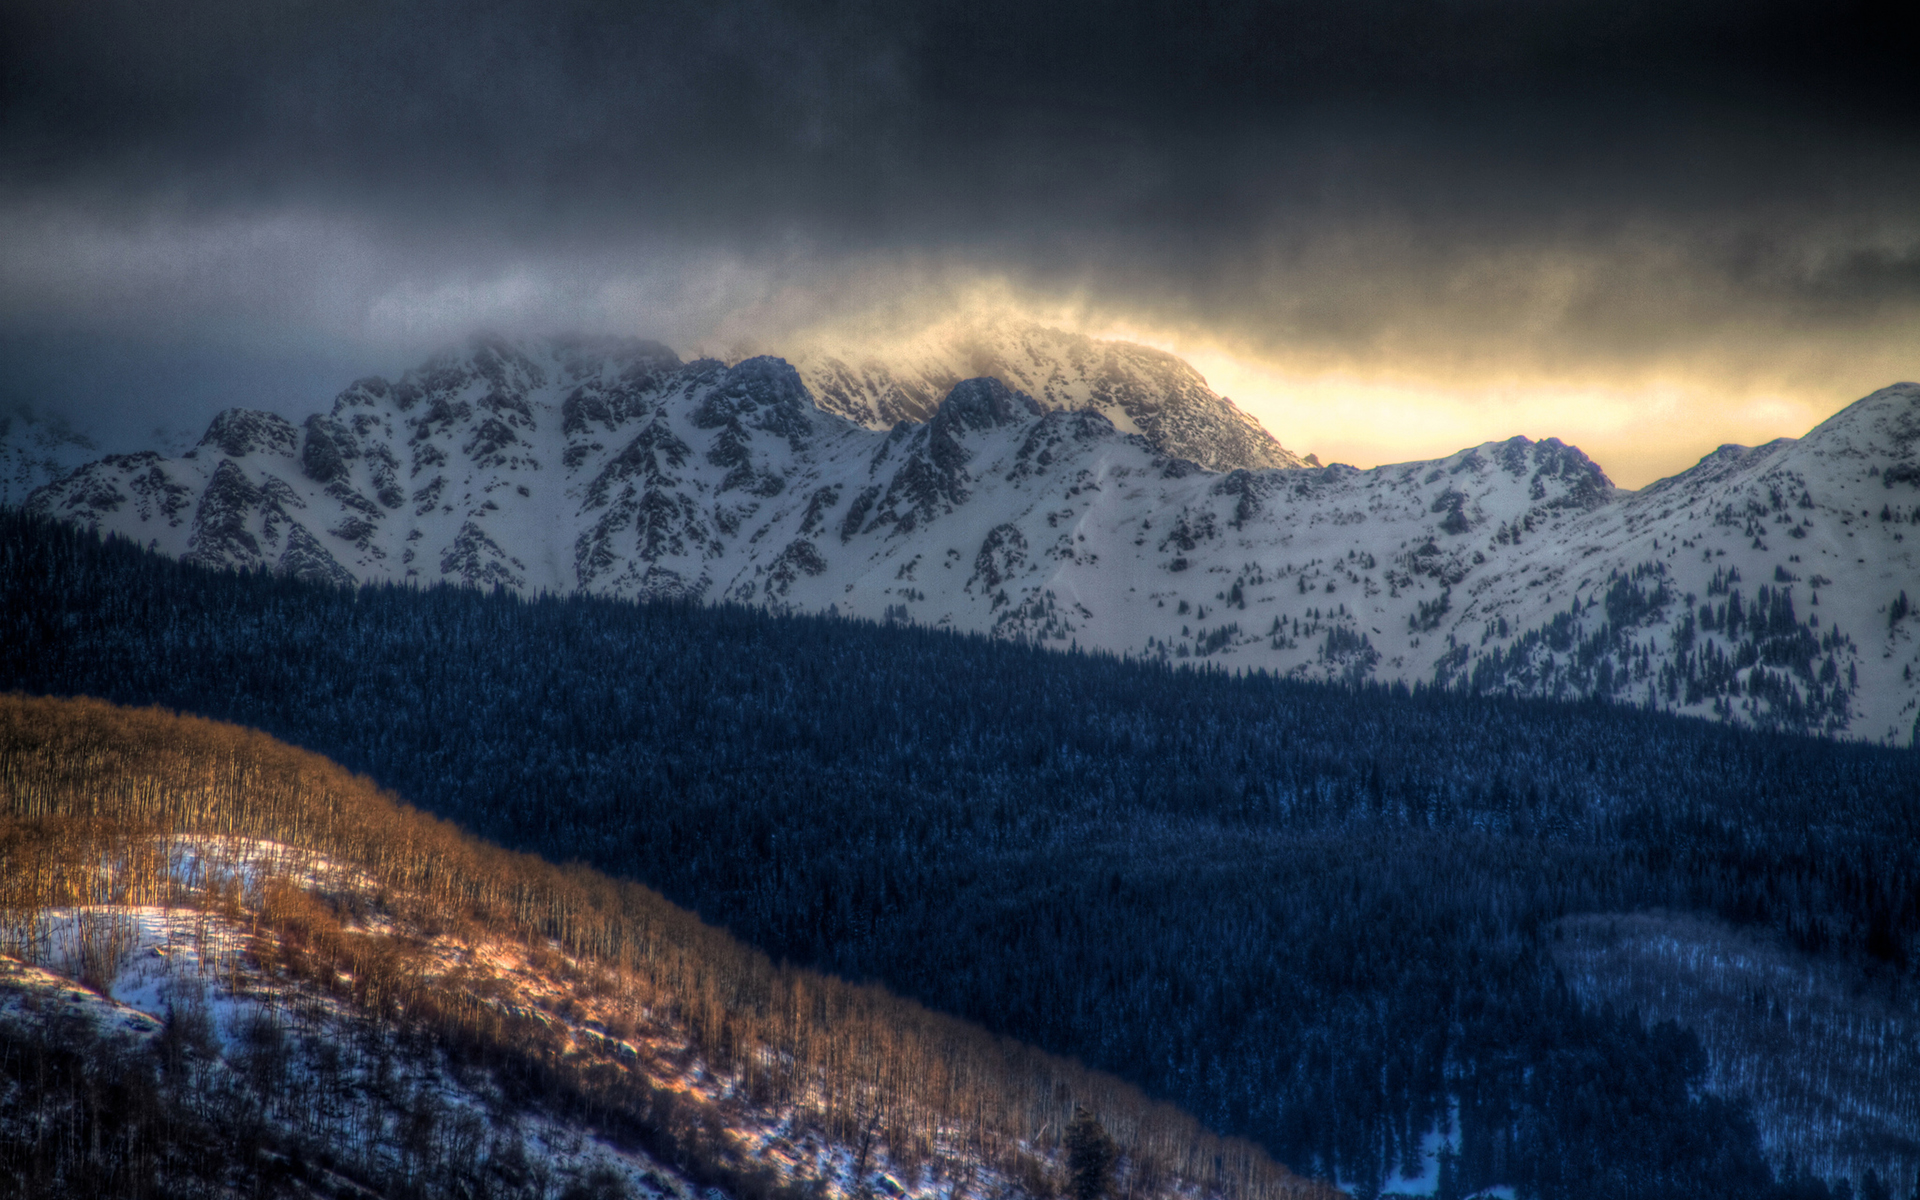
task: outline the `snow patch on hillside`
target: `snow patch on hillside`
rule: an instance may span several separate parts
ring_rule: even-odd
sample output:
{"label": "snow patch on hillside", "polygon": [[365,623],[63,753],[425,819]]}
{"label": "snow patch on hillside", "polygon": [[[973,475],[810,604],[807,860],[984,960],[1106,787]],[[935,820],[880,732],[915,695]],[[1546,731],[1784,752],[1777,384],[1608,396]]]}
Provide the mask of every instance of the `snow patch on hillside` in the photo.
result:
{"label": "snow patch on hillside", "polygon": [[[385,1120],[394,1140],[416,1112],[432,1111],[439,1126],[472,1131],[480,1158],[511,1155],[516,1166],[563,1184],[610,1172],[638,1196],[721,1200],[717,1189],[697,1189],[687,1178],[638,1149],[516,1103],[395,1027],[382,1027],[336,996],[269,970],[258,925],[202,908],[104,905],[46,910],[26,927],[10,927],[0,952],[0,1022],[39,1024],[56,1012],[85,1019],[99,1033],[149,1044],[172,1024],[206,1040],[215,1073],[256,1071],[261,1054],[273,1055],[285,1095],[310,1097],[316,1111],[278,1115],[345,1145],[362,1145],[366,1130],[324,1101],[328,1095],[394,1096]],[[473,982],[474,994],[512,1017],[536,1021],[583,1053],[646,1073],[652,1083],[728,1113],[724,1134],[746,1157],[788,1177],[812,1180],[823,1200],[879,1195],[894,1200],[952,1200],[963,1190],[990,1195],[1015,1194],[998,1174],[982,1167],[963,1180],[929,1167],[910,1173],[892,1165],[879,1147],[860,1174],[860,1154],[797,1121],[798,1107],[753,1103],[741,1072],[715,1072],[693,1055],[663,1015],[640,1010],[640,1026],[621,1018],[622,996],[588,995],[562,977],[592,970],[551,945],[532,951],[517,943],[439,936],[427,947],[434,972]],[[262,842],[246,848],[259,864],[297,857],[287,848]],[[399,1150],[375,1137],[372,1152],[387,1168],[399,1168]],[[371,918],[364,928],[380,931],[386,922]],[[340,1128],[326,1126],[337,1110]]]}

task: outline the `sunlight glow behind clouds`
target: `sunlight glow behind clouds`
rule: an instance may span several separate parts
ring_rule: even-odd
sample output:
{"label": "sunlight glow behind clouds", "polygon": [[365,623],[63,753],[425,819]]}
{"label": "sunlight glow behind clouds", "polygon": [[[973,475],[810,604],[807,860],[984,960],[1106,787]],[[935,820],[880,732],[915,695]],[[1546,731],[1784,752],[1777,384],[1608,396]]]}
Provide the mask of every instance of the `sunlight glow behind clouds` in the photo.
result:
{"label": "sunlight glow behind clouds", "polygon": [[339,363],[384,372],[473,332],[625,334],[661,339],[685,356],[778,349],[823,323],[923,329],[985,301],[1084,333],[1130,333],[1189,356],[1291,447],[1362,463],[1439,454],[1516,432],[1575,441],[1628,484],[1683,465],[1720,442],[1788,435],[1883,384],[1920,375],[1920,90],[1893,6],[1774,2],[1398,4],[1391,19],[1345,0],[1083,3],[604,4],[594,0],[323,6],[204,0],[178,5],[0,5],[0,385],[38,404],[173,409],[184,422],[229,395],[291,406]]}
{"label": "sunlight glow behind clouds", "polygon": [[[73,204],[0,203],[11,236],[0,249],[0,290],[11,322],[101,330],[192,346],[197,360],[218,362],[221,346],[245,345],[250,379],[266,374],[277,343],[309,361],[364,362],[335,380],[414,361],[473,332],[613,334],[659,338],[685,357],[790,351],[828,327],[841,343],[883,347],[943,321],[1003,311],[1098,337],[1137,341],[1179,354],[1296,452],[1364,467],[1430,457],[1517,434],[1577,444],[1623,486],[1637,487],[1685,468],[1720,444],[1796,437],[1870,390],[1920,374],[1920,319],[1902,307],[1842,327],[1796,327],[1790,310],[1734,311],[1720,328],[1700,316],[1712,309],[1676,263],[1662,316],[1698,327],[1690,342],[1609,345],[1579,311],[1601,268],[1563,253],[1461,264],[1420,303],[1382,304],[1361,336],[1297,320],[1301,304],[1325,303],[1363,312],[1367,288],[1392,284],[1383,274],[1306,293],[1314,272],[1274,273],[1275,318],[1293,330],[1255,338],[1256,315],[1242,312],[1218,329],[1166,299],[981,270],[956,252],[827,256],[801,239],[754,254],[636,239],[591,250],[399,239],[366,223],[306,210],[203,213],[153,212],[114,220]],[[298,388],[258,403],[279,409],[320,393],[309,369]],[[1617,271],[1637,281],[1657,277],[1657,256]],[[207,401],[187,399],[181,420],[202,420]],[[127,412],[125,398],[100,407]]]}
{"label": "sunlight glow behind clouds", "polygon": [[1220,390],[1299,452],[1363,467],[1437,457],[1484,442],[1521,434],[1537,441],[1552,436],[1580,448],[1603,467],[1617,485],[1634,489],[1685,469],[1718,445],[1728,442],[1754,445],[1782,436],[1799,437],[1851,400],[1772,395],[1730,399],[1706,386],[1657,381],[1640,387],[1562,381],[1453,383],[1389,375],[1370,377],[1339,373],[1311,375],[1200,351],[1188,359]]}

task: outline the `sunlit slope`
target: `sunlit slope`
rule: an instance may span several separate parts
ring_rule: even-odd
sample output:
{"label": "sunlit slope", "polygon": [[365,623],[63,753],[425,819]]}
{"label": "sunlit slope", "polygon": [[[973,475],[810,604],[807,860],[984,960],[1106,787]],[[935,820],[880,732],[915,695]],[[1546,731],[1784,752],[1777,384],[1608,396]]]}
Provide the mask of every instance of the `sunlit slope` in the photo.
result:
{"label": "sunlit slope", "polygon": [[[773,963],[643,887],[490,847],[404,805],[324,759],[232,725],[91,701],[0,697],[0,894],[6,952],[17,957],[58,942],[47,931],[77,915],[130,919],[159,910],[200,910],[257,929],[243,956],[263,982],[293,985],[446,1046],[479,1044],[506,1072],[530,1057],[554,1093],[596,1113],[596,1122],[735,1191],[790,1187],[797,1196],[820,1171],[770,1153],[767,1141],[812,1135],[845,1147],[868,1141],[862,1166],[927,1197],[951,1193],[951,1178],[990,1177],[1021,1192],[1061,1170],[1060,1136],[1076,1105],[1093,1111],[1118,1140],[1139,1194],[1170,1194],[1193,1187],[1228,1198],[1321,1195],[1246,1143],[1222,1140],[1123,1084],[886,994]],[[661,1091],[730,1109],[738,1135],[687,1128],[662,1115]],[[109,984],[122,973],[98,937],[77,963]],[[830,1195],[876,1186],[858,1175],[820,1181]]]}
{"label": "sunlit slope", "polygon": [[1155,450],[1213,471],[1258,470],[1318,465],[1283,447],[1258,421],[1212,390],[1194,368],[1173,354],[1129,342],[1100,340],[1003,315],[956,319],[936,324],[909,337],[874,343],[853,335],[825,333],[803,335],[778,351],[792,363],[821,408],[873,429],[931,420],[949,391],[963,380],[988,377],[1033,397],[1045,410],[1098,412],[1122,432],[1140,434]]}

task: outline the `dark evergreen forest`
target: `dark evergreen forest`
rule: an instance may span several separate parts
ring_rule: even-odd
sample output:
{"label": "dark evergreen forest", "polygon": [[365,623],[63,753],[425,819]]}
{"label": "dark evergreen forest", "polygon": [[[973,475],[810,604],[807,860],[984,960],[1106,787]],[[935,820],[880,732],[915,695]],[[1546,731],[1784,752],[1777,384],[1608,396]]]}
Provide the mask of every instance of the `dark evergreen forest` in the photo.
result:
{"label": "dark evergreen forest", "polygon": [[[912,628],[718,607],[393,588],[340,589],[188,568],[135,547],[0,511],[0,688],[157,704],[254,726],[364,772],[412,802],[502,843],[639,879],[778,955],[866,979],[1121,1075],[1308,1173],[1335,1171],[1362,1193],[1391,1187],[1426,1131],[1457,1113],[1461,1149],[1444,1182],[1458,1191],[1500,1181],[1548,1197],[1724,1196],[1767,1192],[1770,1176],[1741,1105],[1698,1093],[1703,1055],[1689,1033],[1579,1006],[1556,976],[1543,941],[1557,917],[1666,907],[1765,927],[1874,975],[1912,1001],[1920,958],[1920,762],[1913,753],[1746,731],[1621,708],[1304,685],[1027,647]],[[1825,1186],[1798,1177],[1775,1194],[1824,1197]]]}

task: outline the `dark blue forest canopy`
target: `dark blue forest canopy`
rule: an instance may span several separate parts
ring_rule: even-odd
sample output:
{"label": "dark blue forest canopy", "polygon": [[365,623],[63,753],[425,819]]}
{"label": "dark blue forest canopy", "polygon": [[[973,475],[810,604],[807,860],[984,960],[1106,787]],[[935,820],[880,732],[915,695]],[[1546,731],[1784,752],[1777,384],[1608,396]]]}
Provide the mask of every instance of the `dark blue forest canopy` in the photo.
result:
{"label": "dark blue forest canopy", "polygon": [[1386,1186],[1432,1127],[1458,1112],[1463,1187],[1510,1183],[1541,1196],[1726,1194],[1728,1184],[1766,1178],[1752,1127],[1737,1106],[1697,1094],[1702,1062],[1691,1034],[1581,1007],[1558,980],[1542,939],[1561,915],[1667,908],[1765,927],[1912,996],[1920,954],[1920,759],[1915,753],[1748,731],[1632,709],[1311,685],[1036,649],[967,635],[730,607],[376,586],[349,589],[190,568],[127,545],[0,511],[0,688],[156,704],[255,726],[368,774],[409,801],[502,843],[640,879],[775,954],[867,979],[1127,1077],[1224,1131],[1255,1137],[1295,1168]]}

